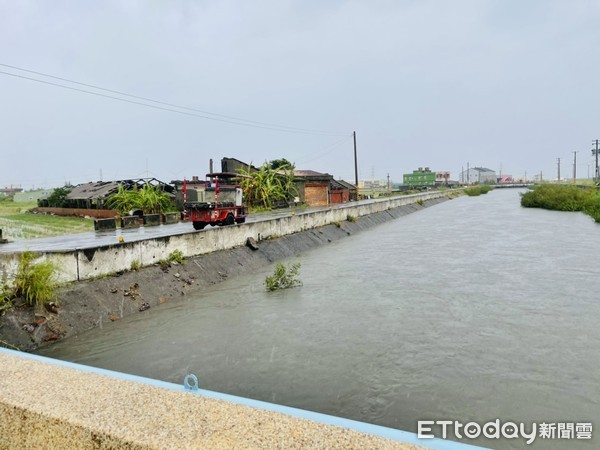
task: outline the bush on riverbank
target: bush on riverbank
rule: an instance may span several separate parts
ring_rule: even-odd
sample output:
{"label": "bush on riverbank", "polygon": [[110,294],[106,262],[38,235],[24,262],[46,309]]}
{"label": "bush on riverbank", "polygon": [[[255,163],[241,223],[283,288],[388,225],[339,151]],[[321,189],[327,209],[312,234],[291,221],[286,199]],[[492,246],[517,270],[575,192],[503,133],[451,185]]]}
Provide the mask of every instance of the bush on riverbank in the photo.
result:
{"label": "bush on riverbank", "polygon": [[55,299],[56,291],[58,284],[56,278],[57,267],[50,261],[46,261],[34,263],[35,255],[31,252],[24,252],[21,255],[17,272],[14,282],[14,289],[12,293],[13,297],[22,297],[29,306],[36,306],[39,308]]}
{"label": "bush on riverbank", "polygon": [[486,194],[493,189],[493,188],[487,185],[478,185],[476,186],[475,186],[464,189],[464,193],[469,196],[478,196],[484,194]]}
{"label": "bush on riverbank", "polygon": [[530,207],[561,211],[581,211],[591,216],[596,222],[600,223],[600,193],[594,189],[583,189],[577,186],[569,185],[543,184],[526,193],[521,195],[521,205],[524,207]]}

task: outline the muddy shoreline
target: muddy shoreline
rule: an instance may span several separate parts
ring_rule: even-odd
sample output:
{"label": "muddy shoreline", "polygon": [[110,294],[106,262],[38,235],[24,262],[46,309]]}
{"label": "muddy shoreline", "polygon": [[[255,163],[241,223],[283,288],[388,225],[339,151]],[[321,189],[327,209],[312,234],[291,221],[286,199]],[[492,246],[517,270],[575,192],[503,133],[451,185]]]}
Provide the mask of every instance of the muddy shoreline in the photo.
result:
{"label": "muddy shoreline", "polygon": [[0,318],[0,343],[26,351],[32,351],[39,347],[67,338],[133,314],[143,314],[145,310],[167,302],[174,302],[183,297],[237,275],[247,273],[277,261],[371,228],[375,226],[447,200],[443,197],[426,201],[421,205],[416,203],[361,217],[352,222],[345,221],[290,235],[258,242],[257,249],[239,247],[187,259],[185,264],[172,264],[168,267],[157,265],[108,277],[71,283],[61,288],[58,293],[59,308],[56,312],[46,311],[36,311],[30,307],[17,307]]}

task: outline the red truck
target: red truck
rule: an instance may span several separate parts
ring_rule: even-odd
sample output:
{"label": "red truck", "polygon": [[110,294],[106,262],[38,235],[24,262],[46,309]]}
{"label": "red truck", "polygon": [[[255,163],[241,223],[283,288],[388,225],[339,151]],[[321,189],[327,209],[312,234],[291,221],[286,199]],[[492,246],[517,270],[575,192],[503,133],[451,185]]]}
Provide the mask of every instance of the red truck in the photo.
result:
{"label": "red truck", "polygon": [[193,225],[194,229],[201,230],[207,225],[218,226],[231,225],[245,222],[247,214],[243,201],[243,191],[237,182],[241,178],[251,178],[237,173],[223,172],[219,173],[207,173],[204,187],[188,188],[184,181],[184,212]]}

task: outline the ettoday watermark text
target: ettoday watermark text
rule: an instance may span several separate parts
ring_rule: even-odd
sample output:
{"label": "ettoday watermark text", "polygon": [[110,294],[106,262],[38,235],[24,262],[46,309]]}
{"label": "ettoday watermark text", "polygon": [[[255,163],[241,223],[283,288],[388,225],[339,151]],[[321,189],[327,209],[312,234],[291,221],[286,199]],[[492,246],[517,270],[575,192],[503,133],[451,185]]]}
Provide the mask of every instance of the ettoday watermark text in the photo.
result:
{"label": "ettoday watermark text", "polygon": [[474,439],[482,437],[490,439],[524,439],[528,445],[533,443],[537,438],[544,439],[592,439],[592,422],[586,422],[532,423],[502,422],[497,419],[483,424],[472,422],[463,423],[455,420],[424,420],[418,421],[418,438],[423,439],[435,438]]}

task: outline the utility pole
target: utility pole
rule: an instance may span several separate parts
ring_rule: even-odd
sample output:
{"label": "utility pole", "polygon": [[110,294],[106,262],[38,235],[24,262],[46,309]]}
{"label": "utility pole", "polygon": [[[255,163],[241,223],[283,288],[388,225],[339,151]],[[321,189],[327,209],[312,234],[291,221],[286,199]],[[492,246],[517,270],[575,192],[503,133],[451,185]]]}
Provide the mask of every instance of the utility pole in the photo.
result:
{"label": "utility pole", "polygon": [[599,142],[600,140],[596,139],[595,141],[592,141],[592,143],[595,143],[595,149],[592,149],[592,154],[596,155],[595,156],[595,182],[599,184],[600,178],[599,167],[598,162],[599,146]]}
{"label": "utility pole", "polygon": [[540,171],[540,182],[544,181],[543,180],[543,173],[544,172]]}
{"label": "utility pole", "polygon": [[576,184],[576,157],[577,151],[573,151],[574,158],[573,163],[573,184]]}
{"label": "utility pole", "polygon": [[390,176],[388,172],[387,177],[387,188],[388,192],[391,192],[390,185]]}
{"label": "utility pole", "polygon": [[357,154],[356,133],[354,130],[353,134],[354,150],[354,156],[355,176],[356,196],[357,196],[356,200],[358,201],[359,200],[358,189],[358,175]]}
{"label": "utility pole", "polygon": [[558,173],[557,176],[558,183],[560,183],[561,180],[560,169],[561,168],[560,163],[561,159],[559,158],[557,158]]}
{"label": "utility pole", "polygon": [[469,171],[469,162],[467,162],[467,183],[468,185],[470,180],[468,179],[470,178]]}

